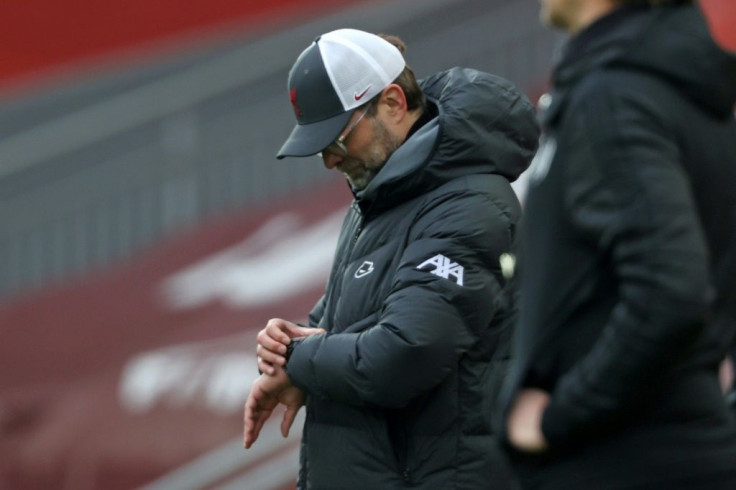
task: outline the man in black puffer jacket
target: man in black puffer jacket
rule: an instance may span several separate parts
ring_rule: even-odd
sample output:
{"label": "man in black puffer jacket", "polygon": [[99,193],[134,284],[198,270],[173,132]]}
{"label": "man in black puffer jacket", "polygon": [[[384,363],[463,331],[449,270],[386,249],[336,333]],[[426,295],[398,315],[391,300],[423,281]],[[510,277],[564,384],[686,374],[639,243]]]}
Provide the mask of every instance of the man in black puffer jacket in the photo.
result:
{"label": "man in black puffer jacket", "polygon": [[311,330],[274,318],[259,335],[259,366],[265,373],[255,381],[245,409],[245,446],[250,447],[278,400],[287,405],[285,430],[306,395],[307,412],[301,451],[299,488],[384,489],[411,487],[431,489],[508,489],[510,482],[492,434],[490,416],[504,362],[492,360],[508,339],[510,318],[514,315],[513,256],[520,206],[509,184],[527,167],[537,147],[539,132],[533,105],[506,80],[473,70],[457,68],[431,76],[418,85],[402,56],[402,42],[346,28],[321,36],[301,55],[290,72],[289,90],[298,124],[278,156],[308,156],[321,151],[325,166],[344,172],[356,197],[344,222],[326,292],[309,316]]}
{"label": "man in black puffer jacket", "polygon": [[573,35],[554,73],[554,86],[542,112],[545,140],[532,167],[523,229],[522,296],[513,369],[502,397],[513,458],[527,489],[649,489],[736,490],[736,424],[725,403],[716,375],[736,332],[736,123],[733,112],[736,95],[736,57],[718,48],[698,7],[687,0],[542,0],[543,19]]}

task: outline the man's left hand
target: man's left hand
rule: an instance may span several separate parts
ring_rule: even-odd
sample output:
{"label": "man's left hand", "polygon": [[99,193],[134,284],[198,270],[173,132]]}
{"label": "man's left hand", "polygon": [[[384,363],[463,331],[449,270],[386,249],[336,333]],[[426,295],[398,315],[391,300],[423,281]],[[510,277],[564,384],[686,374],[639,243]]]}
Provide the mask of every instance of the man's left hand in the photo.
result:
{"label": "man's left hand", "polygon": [[541,452],[547,449],[548,444],[541,430],[542,417],[550,399],[549,393],[539,389],[528,388],[520,391],[512,408],[507,421],[507,433],[510,443],[517,449],[524,452],[535,453]]}
{"label": "man's left hand", "polygon": [[264,374],[255,380],[244,407],[244,447],[249,449],[257,439],[262,428],[279,402],[284,403],[287,407],[282,424],[282,434],[286,436],[299,408],[303,404],[304,398],[303,392],[292,385],[287,373],[279,367],[273,375]]}

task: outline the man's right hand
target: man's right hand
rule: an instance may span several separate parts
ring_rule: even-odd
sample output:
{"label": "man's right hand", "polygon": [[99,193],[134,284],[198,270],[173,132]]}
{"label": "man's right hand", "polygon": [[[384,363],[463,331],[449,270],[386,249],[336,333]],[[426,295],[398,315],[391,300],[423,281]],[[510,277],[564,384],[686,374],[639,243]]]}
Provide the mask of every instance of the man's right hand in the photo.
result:
{"label": "man's right hand", "polygon": [[265,328],[257,334],[258,345],[256,349],[259,370],[270,375],[274,375],[276,366],[283,367],[286,363],[285,355],[291,339],[325,333],[325,329],[302,327],[286,320],[276,318],[269,320]]}

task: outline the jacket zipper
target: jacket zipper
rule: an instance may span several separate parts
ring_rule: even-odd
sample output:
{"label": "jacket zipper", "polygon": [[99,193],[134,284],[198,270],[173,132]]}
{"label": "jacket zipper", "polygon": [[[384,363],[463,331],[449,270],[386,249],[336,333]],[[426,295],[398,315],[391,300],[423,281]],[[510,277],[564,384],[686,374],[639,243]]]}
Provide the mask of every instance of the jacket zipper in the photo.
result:
{"label": "jacket zipper", "polygon": [[[357,241],[362,231],[364,222],[364,216],[359,207],[357,205],[356,207],[356,212],[358,215],[358,225],[356,230],[353,236],[353,243],[354,245]],[[352,247],[351,249],[351,255],[352,253]]]}

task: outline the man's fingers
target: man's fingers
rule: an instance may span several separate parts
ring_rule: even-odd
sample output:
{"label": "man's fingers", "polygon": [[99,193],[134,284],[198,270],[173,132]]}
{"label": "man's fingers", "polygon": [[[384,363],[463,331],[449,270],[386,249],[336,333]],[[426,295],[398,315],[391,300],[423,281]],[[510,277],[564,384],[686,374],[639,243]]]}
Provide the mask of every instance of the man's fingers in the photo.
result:
{"label": "man's fingers", "polygon": [[260,345],[256,346],[256,352],[257,356],[261,358],[265,363],[276,366],[283,366],[286,364],[286,360],[284,356],[269,350]]}
{"label": "man's fingers", "polygon": [[257,408],[252,392],[251,392],[245,404],[244,411],[244,447],[247,449],[251,447],[257,436],[254,436],[254,426],[255,412]]}
{"label": "man's fingers", "polygon": [[257,397],[250,394],[245,404],[244,421],[244,448],[249,449],[257,439],[264,424],[272,414],[273,408],[265,408],[259,403]]}
{"label": "man's fingers", "polygon": [[281,425],[281,432],[284,437],[288,437],[290,429],[294,421],[300,407],[298,406],[292,406],[294,407],[287,406],[286,410],[283,417]]}
{"label": "man's fingers", "polygon": [[261,357],[258,357],[257,360],[258,368],[260,371],[269,375],[273,375],[276,373],[276,369],[274,365],[270,363],[265,362]]}
{"label": "man's fingers", "polygon": [[259,423],[261,416],[257,416],[256,418],[252,420],[252,424],[246,429],[244,437],[244,448],[249,449],[256,442],[259,436],[260,430],[262,423]]}
{"label": "man's fingers", "polygon": [[275,318],[268,321],[264,330],[269,336],[283,344],[288,344],[291,338],[298,334],[298,329],[299,327],[292,323],[284,320]]}
{"label": "man's fingers", "polygon": [[279,331],[280,335],[274,336],[272,330],[267,327],[261,330],[257,335],[256,339],[259,345],[270,351],[278,353],[286,353],[286,347],[291,341],[288,336]]}
{"label": "man's fingers", "polygon": [[258,438],[263,422],[256,421],[254,425],[250,427],[245,429],[244,434],[244,447],[249,450]]}
{"label": "man's fingers", "polygon": [[298,327],[299,336],[300,336],[304,337],[319,334],[323,334],[327,332],[324,329],[318,328],[302,327]]}
{"label": "man's fingers", "polygon": [[256,439],[253,434],[252,428],[246,427],[245,426],[244,433],[244,440],[243,444],[245,449],[250,449],[255,441]]}

